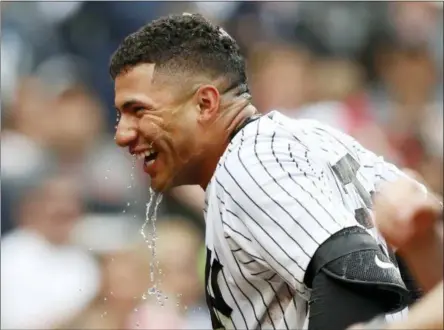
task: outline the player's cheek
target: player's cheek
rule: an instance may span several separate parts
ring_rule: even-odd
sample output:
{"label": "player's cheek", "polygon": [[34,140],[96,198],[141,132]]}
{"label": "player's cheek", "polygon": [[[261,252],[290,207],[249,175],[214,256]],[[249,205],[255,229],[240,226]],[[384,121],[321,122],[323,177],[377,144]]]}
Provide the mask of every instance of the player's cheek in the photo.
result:
{"label": "player's cheek", "polygon": [[140,119],[139,124],[139,129],[142,135],[146,138],[153,139],[153,140],[157,138],[161,135],[162,129],[160,124],[163,123],[155,117],[149,116],[145,116]]}

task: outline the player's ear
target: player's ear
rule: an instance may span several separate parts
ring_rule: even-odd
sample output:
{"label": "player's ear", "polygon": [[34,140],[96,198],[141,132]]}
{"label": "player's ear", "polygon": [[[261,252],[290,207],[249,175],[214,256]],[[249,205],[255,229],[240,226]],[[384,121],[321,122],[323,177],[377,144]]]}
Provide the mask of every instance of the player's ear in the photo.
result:
{"label": "player's ear", "polygon": [[215,118],[218,112],[220,103],[220,95],[218,90],[215,86],[211,85],[203,85],[197,90],[196,94],[196,98],[197,104],[199,108],[200,113],[199,114],[199,121],[203,123],[210,122]]}

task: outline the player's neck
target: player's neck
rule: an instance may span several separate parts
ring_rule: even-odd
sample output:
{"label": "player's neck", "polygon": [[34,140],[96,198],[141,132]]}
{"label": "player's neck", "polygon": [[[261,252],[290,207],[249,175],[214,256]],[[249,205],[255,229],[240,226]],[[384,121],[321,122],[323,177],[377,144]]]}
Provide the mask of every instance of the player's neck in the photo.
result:
{"label": "player's neck", "polygon": [[[218,162],[228,146],[232,133],[240,127],[246,120],[257,112],[256,108],[251,103],[239,103],[237,107],[233,107],[224,111],[224,114],[218,125],[218,130],[219,134],[208,147],[208,150],[205,154],[205,158],[201,161],[202,166],[200,171],[199,184],[205,191],[216,169]],[[220,141],[220,143],[215,146],[214,141]]]}

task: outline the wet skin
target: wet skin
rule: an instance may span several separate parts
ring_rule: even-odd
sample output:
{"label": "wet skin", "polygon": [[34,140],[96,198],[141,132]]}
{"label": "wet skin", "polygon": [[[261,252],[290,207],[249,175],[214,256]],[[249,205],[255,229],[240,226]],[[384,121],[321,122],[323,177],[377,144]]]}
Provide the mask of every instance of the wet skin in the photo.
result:
{"label": "wet skin", "polygon": [[219,115],[220,95],[217,88],[210,84],[191,84],[185,87],[177,77],[163,77],[155,71],[155,64],[140,64],[117,76],[115,80],[115,106],[119,113],[120,118],[116,131],[115,139],[117,144],[122,147],[128,148],[131,154],[136,155],[152,148],[157,153],[153,162],[144,161],[144,171],[151,176],[151,187],[157,191],[163,191],[174,186],[190,184],[205,184],[203,177],[208,177],[210,169],[209,163],[217,162],[218,156],[214,155],[215,152],[223,152],[225,141],[216,138],[218,131],[214,124]]}

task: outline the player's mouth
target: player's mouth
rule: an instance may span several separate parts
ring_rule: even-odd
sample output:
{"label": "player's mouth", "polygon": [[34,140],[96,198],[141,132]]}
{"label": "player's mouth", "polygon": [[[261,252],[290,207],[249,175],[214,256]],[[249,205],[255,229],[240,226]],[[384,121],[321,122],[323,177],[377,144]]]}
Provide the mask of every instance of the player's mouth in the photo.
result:
{"label": "player's mouth", "polygon": [[156,160],[158,156],[158,152],[152,148],[145,150],[135,154],[135,157],[139,160],[143,160],[143,165],[144,171],[152,177],[155,173],[156,164]]}

